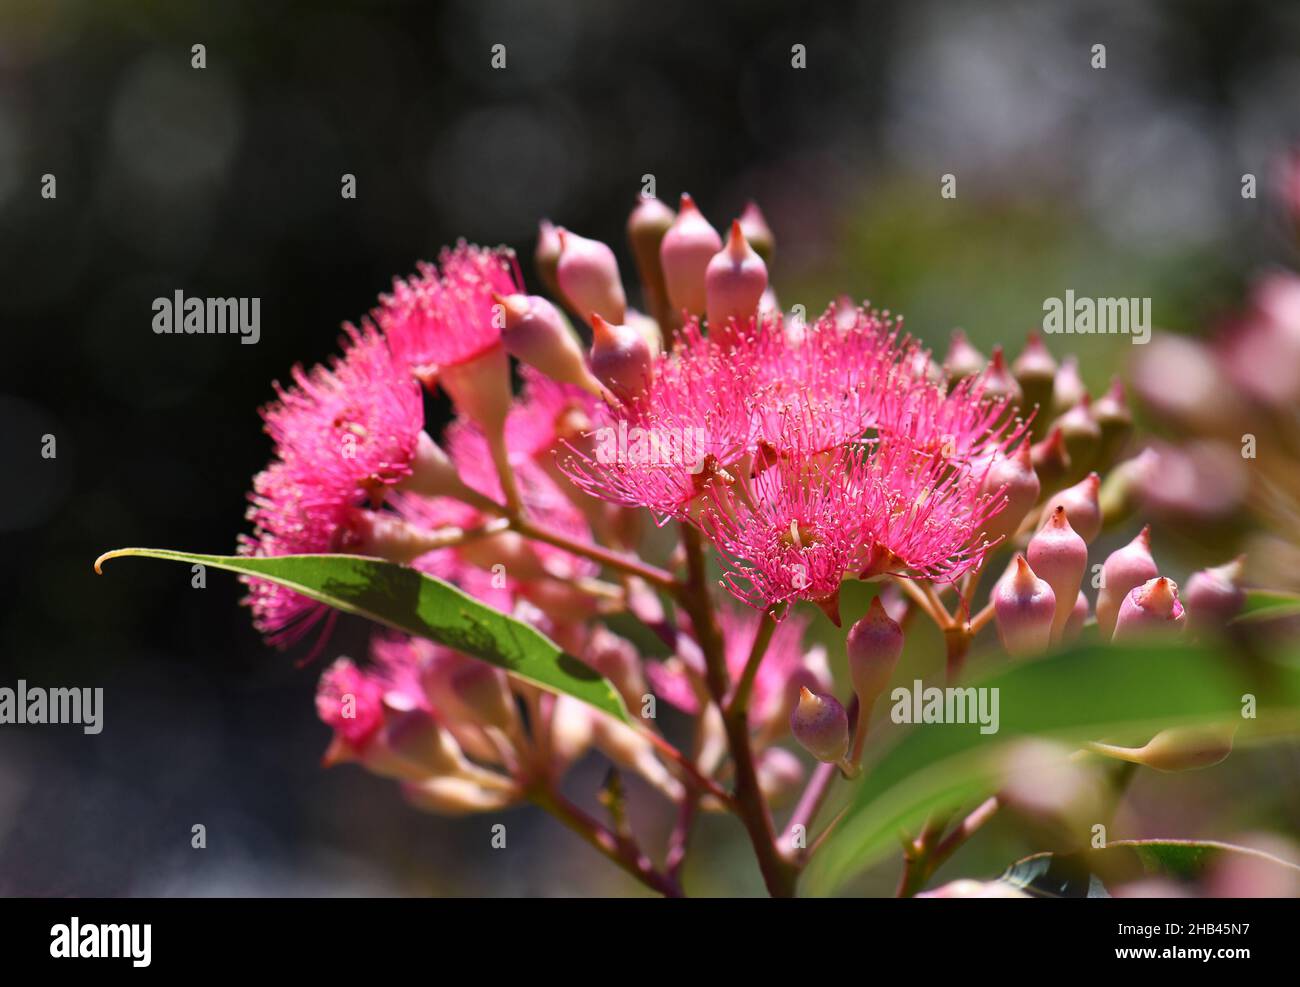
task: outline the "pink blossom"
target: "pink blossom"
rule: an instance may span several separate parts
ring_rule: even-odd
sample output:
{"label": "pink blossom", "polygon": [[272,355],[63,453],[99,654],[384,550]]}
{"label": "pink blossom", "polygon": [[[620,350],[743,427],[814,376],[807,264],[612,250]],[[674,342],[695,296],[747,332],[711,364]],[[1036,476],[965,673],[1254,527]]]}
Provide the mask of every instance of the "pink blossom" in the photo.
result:
{"label": "pink blossom", "polygon": [[354,751],[363,751],[384,724],[383,695],[386,687],[382,679],[372,672],[361,670],[347,658],[340,658],[331,665],[321,677],[316,694],[316,707],[319,718],[334,730],[338,738]]}
{"label": "pink blossom", "polygon": [[389,340],[398,359],[424,380],[433,378],[440,367],[462,364],[498,345],[501,332],[500,320],[496,318],[494,292],[504,296],[522,292],[523,284],[514,253],[506,248],[488,249],[461,242],[453,249],[443,249],[437,264],[420,263],[417,275],[404,280],[395,278],[392,293],[383,295],[372,316]]}

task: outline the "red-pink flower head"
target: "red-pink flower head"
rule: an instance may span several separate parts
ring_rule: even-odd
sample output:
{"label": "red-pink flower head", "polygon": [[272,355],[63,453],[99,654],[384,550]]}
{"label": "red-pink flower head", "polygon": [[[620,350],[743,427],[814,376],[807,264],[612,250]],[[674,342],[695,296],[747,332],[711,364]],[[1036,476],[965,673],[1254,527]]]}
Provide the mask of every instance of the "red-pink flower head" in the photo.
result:
{"label": "red-pink flower head", "polygon": [[383,697],[387,687],[380,677],[370,672],[361,670],[348,658],[340,658],[325,671],[320,680],[316,696],[316,709],[321,720],[335,731],[336,737],[354,752],[362,752],[378,733],[384,722]]}
{"label": "red-pink flower head", "polygon": [[278,455],[305,484],[342,501],[358,501],[364,494],[377,501],[387,488],[409,476],[423,424],[423,404],[419,386],[396,360],[384,338],[371,325],[360,330],[347,325],[343,356],[328,367],[316,366],[309,372],[298,366],[292,370],[293,385],[286,389],[276,385],[278,399],[262,411],[266,429],[275,442]]}
{"label": "red-pink flower head", "polygon": [[488,249],[461,242],[453,249],[443,249],[437,265],[423,262],[417,266],[418,274],[407,279],[395,279],[392,294],[382,295],[373,317],[386,334],[397,357],[418,376],[429,381],[441,368],[465,363],[498,345],[503,325],[492,294],[507,296],[524,291],[514,252],[506,248]]}

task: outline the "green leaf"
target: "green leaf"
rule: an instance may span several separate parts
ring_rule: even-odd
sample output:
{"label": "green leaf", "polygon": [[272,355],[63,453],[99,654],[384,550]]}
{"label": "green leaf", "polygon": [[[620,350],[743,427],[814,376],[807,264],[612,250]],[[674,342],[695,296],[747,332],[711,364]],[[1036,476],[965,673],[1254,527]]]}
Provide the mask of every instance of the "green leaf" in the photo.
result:
{"label": "green leaf", "polygon": [[1038,853],[1015,862],[999,879],[1034,897],[1109,897],[1108,888],[1156,875],[1182,881],[1194,881],[1202,877],[1211,864],[1228,856],[1241,856],[1281,869],[1300,873],[1299,866],[1262,851],[1217,841],[1179,840],[1114,840],[1104,848],[1066,854]]}
{"label": "green leaf", "polygon": [[216,556],[155,549],[129,548],[107,553],[95,562],[96,571],[105,560],[123,556],[147,557],[204,565],[275,582],[319,602],[418,637],[427,638],[497,666],[547,691],[570,695],[627,723],[631,722],[621,697],[610,683],[583,662],[564,651],[536,629],[479,602],[448,583],[411,568],[371,558],[348,555],[293,555],[274,557]]}
{"label": "green leaf", "polygon": [[915,831],[930,812],[956,809],[986,797],[1000,786],[1001,758],[1009,744],[1028,735],[1072,743],[1105,739],[1144,742],[1161,729],[1179,725],[1238,720],[1241,711],[1240,698],[1247,690],[1258,696],[1260,724],[1300,710],[1300,672],[1294,667],[1273,667],[1267,680],[1248,686],[1244,666],[1203,648],[1176,643],[1082,646],[1046,659],[1019,664],[973,685],[999,689],[999,732],[981,735],[978,724],[924,724],[913,727],[865,773],[837,826],[810,863],[804,877],[805,892],[825,895],[893,850],[901,833]]}

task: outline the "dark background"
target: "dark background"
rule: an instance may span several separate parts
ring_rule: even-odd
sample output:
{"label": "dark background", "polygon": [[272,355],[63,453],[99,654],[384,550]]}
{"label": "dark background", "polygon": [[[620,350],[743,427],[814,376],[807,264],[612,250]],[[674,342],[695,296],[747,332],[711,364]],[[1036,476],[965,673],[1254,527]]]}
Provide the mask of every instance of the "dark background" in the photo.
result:
{"label": "dark background", "polygon": [[[1266,202],[1269,162],[1300,130],[1300,10],[1294,3],[620,3],[608,2],[306,3],[4,2],[0,2],[0,393],[4,621],[0,683],[105,688],[105,732],[89,738],[74,727],[0,728],[0,894],[543,894],[627,891],[624,881],[538,812],[509,813],[509,850],[488,851],[488,819],[443,821],[404,807],[391,785],[353,769],[319,770],[327,735],[311,706],[317,670],[263,647],[237,603],[241,587],[216,571],[199,591],[183,566],[120,560],[96,578],[90,563],[102,550],[129,545],[232,551],[250,478],[270,453],[256,411],[294,361],[317,362],[332,353],[341,321],[360,317],[392,278],[460,236],[519,249],[532,290],[532,236],[542,215],[613,244],[630,273],[622,224],[646,173],[667,200],[688,189],[719,228],[756,195],[779,238],[774,281],[783,301],[818,310],[839,290],[905,312],[911,329],[941,349],[952,325],[965,325],[982,348],[1001,338],[1015,348],[1046,297],[1063,291],[1155,296],[1158,322],[1194,332],[1230,301],[1256,265],[1288,256]],[[260,296],[263,334],[255,347],[229,337],[157,336],[150,329],[152,299],[182,289],[190,296]],[[704,862],[687,876],[697,890],[757,890],[738,827],[706,824]],[[1281,769],[1278,762],[1247,759],[1202,800],[1219,807]],[[1124,340],[1101,340],[1082,357],[1093,387],[1122,363]],[[1020,848],[996,828],[982,846],[992,862]],[[335,648],[358,656],[362,629],[345,626]],[[1241,200],[1240,175],[1259,174],[1262,200]],[[941,174],[958,175],[958,200],[938,198]],[[192,824],[207,825],[208,850],[190,849]],[[1091,70],[1089,48],[1106,43],[1108,68]],[[358,199],[339,197],[342,174],[356,175]],[[40,198],[42,174],[57,176],[57,200]],[[193,43],[207,45],[207,69],[190,68]],[[807,45],[808,69],[790,68],[794,43]],[[494,43],[507,45],[507,69],[489,67]],[[57,459],[39,457],[44,434],[57,436]],[[1277,795],[1295,813],[1295,790]]]}

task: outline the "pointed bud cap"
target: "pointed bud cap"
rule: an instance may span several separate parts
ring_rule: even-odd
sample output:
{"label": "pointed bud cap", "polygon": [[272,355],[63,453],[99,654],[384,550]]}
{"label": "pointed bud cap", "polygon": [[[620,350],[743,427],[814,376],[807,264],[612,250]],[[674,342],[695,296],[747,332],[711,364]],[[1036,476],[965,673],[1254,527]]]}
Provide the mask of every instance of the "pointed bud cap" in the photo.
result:
{"label": "pointed bud cap", "polygon": [[626,402],[644,390],[652,374],[653,358],[650,348],[642,334],[629,326],[611,324],[598,315],[592,315],[593,339],[590,362],[592,374],[619,400]]}
{"label": "pointed bud cap", "polygon": [[943,363],[943,368],[953,382],[978,374],[985,368],[986,362],[985,358],[970,342],[964,330],[956,328],[952,330],[949,348]]}
{"label": "pointed bud cap", "polygon": [[1034,330],[1027,335],[1026,342],[1021,352],[1012,364],[1012,372],[1021,384],[1028,389],[1026,384],[1045,380],[1049,382],[1053,380],[1060,367],[1044,343],[1038,331]]}
{"label": "pointed bud cap", "polygon": [[1072,466],[1065,442],[1064,434],[1059,424],[1052,427],[1045,438],[1031,447],[1031,458],[1037,475],[1044,490],[1057,489],[1066,479]]}
{"label": "pointed bud cap", "polygon": [[1087,545],[1070,524],[1066,509],[1058,506],[1044,526],[1030,539],[1026,553],[1027,560],[1035,573],[1050,584],[1055,597],[1056,609],[1052,631],[1053,642],[1059,640],[1076,601],[1087,566]]}
{"label": "pointed bud cap", "polygon": [[743,325],[756,316],[763,293],[767,287],[767,270],[761,258],[744,238],[739,221],[733,221],[726,246],[710,260],[706,272],[706,292],[708,324],[711,332],[723,330],[731,318]]}
{"label": "pointed bud cap", "polygon": [[1100,476],[1094,471],[1078,483],[1058,492],[1048,499],[1043,515],[1043,524],[1047,524],[1057,507],[1065,507],[1071,526],[1086,542],[1091,543],[1100,532],[1102,519],[1099,498],[1101,483]]}
{"label": "pointed bud cap", "polygon": [[1204,569],[1193,574],[1189,580],[1185,596],[1190,621],[1193,627],[1199,630],[1220,630],[1241,611],[1245,604],[1246,596],[1241,584],[1246,556],[1240,556],[1230,562],[1218,567]]}
{"label": "pointed bud cap", "polygon": [[846,641],[847,658],[853,687],[859,699],[859,715],[868,715],[874,700],[886,690],[903,649],[904,635],[900,625],[889,618],[878,593],[872,600],[867,613],[850,628]]}
{"label": "pointed bud cap", "polygon": [[1150,636],[1171,635],[1177,633],[1185,622],[1184,608],[1178,597],[1177,584],[1165,577],[1156,577],[1130,591],[1123,601],[1117,616],[1113,638],[1114,642],[1129,641]]}
{"label": "pointed bud cap", "polygon": [[557,270],[561,247],[558,229],[548,220],[542,219],[539,224],[539,233],[534,255],[534,263],[539,277],[551,297],[559,300],[563,297],[560,290],[557,275]]}
{"label": "pointed bud cap", "polygon": [[750,200],[746,205],[739,218],[739,222],[745,238],[766,264],[770,265],[774,256],[775,242],[774,235],[756,201]]}
{"label": "pointed bud cap", "polygon": [[1056,610],[1055,594],[1047,582],[1036,575],[1023,554],[1017,554],[1010,569],[994,588],[993,597],[995,617],[1000,638],[1007,653],[1014,657],[1025,657],[1040,654],[1047,650],[1051,642],[1051,632]]}
{"label": "pointed bud cap", "polygon": [[986,472],[982,484],[982,492],[988,495],[1005,497],[1006,505],[986,522],[984,537],[988,540],[1009,539],[1019,528],[1024,519],[1037,503],[1041,492],[1041,485],[1032,463],[1029,440],[1025,438],[1012,454],[997,458]]}
{"label": "pointed bud cap", "polygon": [[709,263],[722,247],[721,237],[705,218],[688,194],[683,194],[679,212],[672,226],[662,239],[660,255],[670,303],[675,311],[684,310],[693,315],[704,316],[707,309],[706,274]]}
{"label": "pointed bud cap", "polygon": [[805,687],[801,687],[798,701],[791,715],[790,723],[792,732],[798,742],[817,759],[825,763],[836,763],[844,759],[849,747],[848,718],[844,708],[832,695],[817,695]]}
{"label": "pointed bud cap", "polygon": [[1079,372],[1077,358],[1071,355],[1063,360],[1055,377],[1053,391],[1053,412],[1057,415],[1062,414],[1075,406],[1087,391]]}
{"label": "pointed bud cap", "polygon": [[600,241],[583,237],[562,229],[559,234],[561,249],[557,269],[559,285],[567,304],[582,318],[590,323],[593,315],[598,315],[611,323],[622,324],[626,316],[626,300],[615,256],[611,248]]}
{"label": "pointed bud cap", "polygon": [[547,300],[539,296],[516,294],[508,296],[493,295],[504,314],[504,326],[502,336],[507,352],[556,381],[581,387],[598,396],[601,392],[600,386],[591,375],[578,340],[561,312]]}
{"label": "pointed bud cap", "polygon": [[1102,584],[1098,591],[1097,622],[1103,640],[1109,640],[1113,634],[1116,618],[1125,597],[1135,588],[1158,576],[1158,570],[1150,549],[1150,526],[1148,525],[1128,544],[1112,552],[1103,565],[1102,574]]}
{"label": "pointed bud cap", "polygon": [[984,397],[992,399],[1005,399],[1009,407],[1020,408],[1024,401],[1024,394],[1019,383],[1006,366],[1003,348],[999,345],[993,348],[989,364],[983,372]]}

